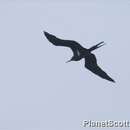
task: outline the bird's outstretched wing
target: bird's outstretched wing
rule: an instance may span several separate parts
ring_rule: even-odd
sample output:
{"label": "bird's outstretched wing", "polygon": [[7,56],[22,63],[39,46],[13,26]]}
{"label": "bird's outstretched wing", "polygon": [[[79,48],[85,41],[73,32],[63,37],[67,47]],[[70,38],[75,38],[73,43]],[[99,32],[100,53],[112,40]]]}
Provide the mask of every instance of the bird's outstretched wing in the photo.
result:
{"label": "bird's outstretched wing", "polygon": [[78,51],[82,50],[83,48],[80,44],[75,41],[71,40],[65,40],[58,38],[57,37],[53,35],[48,33],[49,32],[44,32],[44,33],[46,37],[53,45],[58,46],[68,47],[72,50],[75,57],[79,56],[78,55]]}
{"label": "bird's outstretched wing", "polygon": [[76,41],[70,40],[65,40],[58,38],[57,37],[53,35],[48,33],[49,32],[44,32],[44,33],[46,37],[53,45],[57,46],[61,46],[73,48],[78,48],[78,49],[83,47],[78,43]]}
{"label": "bird's outstretched wing", "polygon": [[89,56],[85,57],[85,67],[92,72],[97,75],[104,79],[108,80],[112,82],[116,82],[109,76],[107,76],[109,75],[105,72],[98,66],[96,58],[94,54],[90,54]]}

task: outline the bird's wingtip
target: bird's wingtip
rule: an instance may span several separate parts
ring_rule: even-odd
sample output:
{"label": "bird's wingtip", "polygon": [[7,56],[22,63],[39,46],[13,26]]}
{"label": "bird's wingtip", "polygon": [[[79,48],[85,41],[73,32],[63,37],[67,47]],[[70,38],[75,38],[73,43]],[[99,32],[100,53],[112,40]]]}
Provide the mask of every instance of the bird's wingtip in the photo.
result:
{"label": "bird's wingtip", "polygon": [[47,33],[49,32],[43,31],[45,36],[47,37],[51,34]]}
{"label": "bird's wingtip", "polygon": [[116,83],[115,80],[111,79],[110,81],[114,83]]}
{"label": "bird's wingtip", "polygon": [[42,32],[45,34],[47,34],[47,32],[45,31]]}
{"label": "bird's wingtip", "polygon": [[113,83],[115,83],[117,82],[113,80]]}

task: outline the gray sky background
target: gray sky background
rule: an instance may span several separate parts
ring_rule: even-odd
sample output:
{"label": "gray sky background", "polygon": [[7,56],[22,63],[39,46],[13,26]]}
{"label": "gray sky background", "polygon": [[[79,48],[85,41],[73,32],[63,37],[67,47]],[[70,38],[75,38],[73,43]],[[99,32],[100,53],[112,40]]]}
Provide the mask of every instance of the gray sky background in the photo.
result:
{"label": "gray sky background", "polygon": [[[7,0],[3,1],[1,0],[0,3],[0,129],[17,130],[80,130],[84,129],[81,124],[83,120],[130,120],[130,107],[129,103],[130,81],[130,63],[129,59],[130,53],[130,4],[129,0],[114,0],[105,1],[101,0],[67,1],[44,1],[40,0],[34,1],[29,0],[25,1]],[[78,62],[64,63],[72,56],[72,52],[67,48],[55,47],[48,42],[43,34],[43,30],[47,31],[63,39],[70,39],[78,41],[85,47],[89,47],[96,44],[101,41],[105,41],[107,44],[93,53],[97,56],[99,65],[116,80],[116,84],[104,80],[93,74],[84,68],[84,60]]]}

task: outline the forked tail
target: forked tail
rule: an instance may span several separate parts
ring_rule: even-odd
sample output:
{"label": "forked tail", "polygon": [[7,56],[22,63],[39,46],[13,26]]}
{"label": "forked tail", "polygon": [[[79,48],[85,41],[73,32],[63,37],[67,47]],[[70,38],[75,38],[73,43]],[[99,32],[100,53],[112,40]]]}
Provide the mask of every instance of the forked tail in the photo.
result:
{"label": "forked tail", "polygon": [[104,41],[103,41],[99,43],[98,44],[93,46],[90,48],[89,49],[90,52],[104,45],[105,45]]}

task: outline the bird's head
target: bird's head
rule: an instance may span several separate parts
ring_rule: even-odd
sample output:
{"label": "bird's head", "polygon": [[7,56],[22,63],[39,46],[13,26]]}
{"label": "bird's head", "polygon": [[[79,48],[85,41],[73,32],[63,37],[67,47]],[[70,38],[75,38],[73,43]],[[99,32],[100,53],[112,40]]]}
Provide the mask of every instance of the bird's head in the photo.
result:
{"label": "bird's head", "polygon": [[77,58],[73,57],[71,59],[66,62],[67,63],[72,61],[76,61],[76,59]]}

